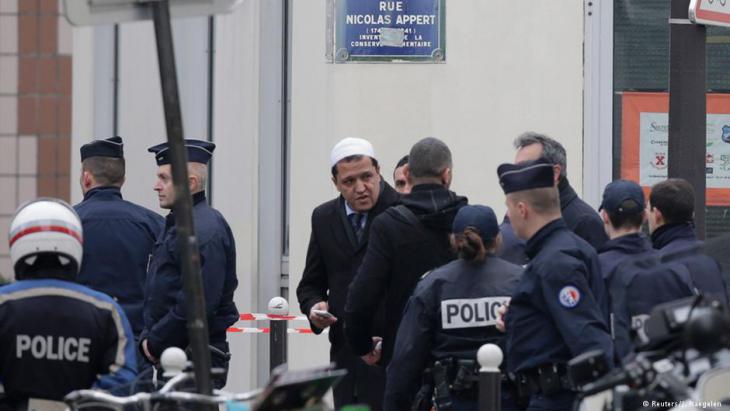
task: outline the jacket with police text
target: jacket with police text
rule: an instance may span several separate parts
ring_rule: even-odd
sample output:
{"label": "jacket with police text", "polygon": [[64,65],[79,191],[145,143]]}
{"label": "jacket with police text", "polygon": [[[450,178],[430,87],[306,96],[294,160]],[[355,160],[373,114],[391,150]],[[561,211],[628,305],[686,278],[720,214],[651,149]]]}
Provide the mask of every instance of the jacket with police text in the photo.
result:
{"label": "jacket with police text", "polygon": [[93,387],[108,390],[131,382],[135,378],[137,368],[133,334],[123,311],[110,297],[80,285],[56,279],[41,279],[20,281],[0,288],[0,380],[4,386],[7,401],[16,401],[31,398],[61,400],[70,391]]}

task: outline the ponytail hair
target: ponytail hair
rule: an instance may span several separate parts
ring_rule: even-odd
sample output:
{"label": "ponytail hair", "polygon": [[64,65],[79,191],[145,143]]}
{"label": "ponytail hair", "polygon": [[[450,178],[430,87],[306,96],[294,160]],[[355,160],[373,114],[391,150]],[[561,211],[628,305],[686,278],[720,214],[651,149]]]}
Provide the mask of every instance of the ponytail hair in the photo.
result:
{"label": "ponytail hair", "polygon": [[451,238],[452,247],[459,257],[461,259],[471,262],[477,263],[485,261],[487,256],[492,254],[492,253],[495,248],[497,240],[496,238],[485,244],[476,228],[469,226],[461,233],[454,233]]}

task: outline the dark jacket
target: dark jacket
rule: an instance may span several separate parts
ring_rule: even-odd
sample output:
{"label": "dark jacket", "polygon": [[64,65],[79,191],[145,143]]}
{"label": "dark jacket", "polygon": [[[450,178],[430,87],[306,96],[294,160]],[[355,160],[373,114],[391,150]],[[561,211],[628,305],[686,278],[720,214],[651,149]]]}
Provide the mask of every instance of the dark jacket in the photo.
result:
{"label": "dark jacket", "polygon": [[[226,329],[238,320],[239,314],[232,297],[237,286],[235,246],[233,235],[223,216],[206,203],[204,192],[198,192],[193,197],[193,218],[195,233],[198,243],[209,333],[210,343],[218,346],[226,341]],[[166,348],[173,346],[185,349],[188,344],[188,337],[186,321],[186,308],[180,256],[177,244],[177,233],[174,214],[170,213],[166,218],[165,230],[155,246],[155,250],[148,272],[144,310],[145,328],[139,340],[148,339],[148,347],[152,355],[158,358]]]}
{"label": "dark jacket", "polygon": [[[585,202],[578,197],[567,178],[562,178],[558,185],[562,218],[569,229],[592,245],[597,251],[608,239],[604,229],[604,225],[598,213]],[[528,259],[524,252],[525,246],[525,241],[517,238],[507,217],[505,217],[499,228],[503,237],[502,247],[498,255],[508,261],[521,265],[527,264]]]}
{"label": "dark jacket", "polygon": [[[302,313],[308,315],[312,306],[321,301],[328,301],[329,311],[341,320],[330,326],[329,338],[334,350],[345,343],[343,331],[345,302],[348,288],[365,254],[370,228],[374,219],[399,199],[399,195],[389,184],[383,184],[379,198],[372,210],[368,212],[363,240],[358,242],[345,211],[344,200],[341,196],[320,205],[313,211],[311,221],[311,233],[304,271],[296,292]],[[322,330],[310,324],[314,332],[319,334]],[[383,329],[380,323],[378,329]]]}
{"label": "dark jacket", "polygon": [[467,199],[457,195],[440,185],[432,184],[416,185],[410,194],[403,197],[400,202],[418,218],[418,224],[414,224],[393,207],[374,219],[370,232],[368,247],[362,263],[350,286],[345,309],[345,335],[355,354],[364,355],[372,350],[373,314],[381,301],[386,300],[386,326],[383,338],[382,362],[387,365],[392,354],[397,330],[403,310],[418,280],[426,272],[456,258],[448,242],[454,216],[461,207],[467,204]]}
{"label": "dark jacket", "polygon": [[598,256],[603,277],[608,282],[618,266],[629,260],[638,257],[655,255],[656,251],[652,247],[651,243],[644,233],[633,233],[608,240],[601,248]]}
{"label": "dark jacket", "polygon": [[489,257],[482,263],[474,263],[459,259],[432,271],[419,282],[406,307],[397,335],[394,354],[387,370],[385,409],[398,410],[408,409],[421,382],[421,372],[438,360],[452,358],[475,360],[477,351],[483,344],[492,343],[502,345],[503,334],[496,329],[497,311],[510,297],[519,282],[522,268],[495,257]]}
{"label": "dark jacket", "polygon": [[696,236],[693,225],[689,223],[678,223],[676,224],[666,224],[658,228],[653,232],[651,237],[654,248],[660,250],[661,254],[667,258],[680,261],[687,266],[694,286],[699,292],[719,299],[728,306],[729,302],[727,288],[720,265],[710,256],[702,254],[701,248],[704,244]]}
{"label": "dark jacket", "polygon": [[83,224],[84,246],[82,264],[77,279],[80,283],[110,296],[117,301],[125,312],[135,335],[139,335],[144,327],[142,312],[144,301],[144,288],[148,265],[157,239],[164,227],[164,218],[157,213],[123,199],[120,189],[116,187],[100,187],[87,191],[82,202],[74,206]]}
{"label": "dark jacket", "polygon": [[664,261],[658,253],[641,255],[627,261],[617,267],[608,284],[611,302],[615,351],[617,363],[645,345],[649,342],[645,332],[644,324],[652,309],[659,304],[691,296],[695,293],[687,266],[679,262]]}
{"label": "dark jacket", "polygon": [[643,335],[643,323],[653,307],[659,304],[692,295],[691,279],[687,270],[683,265],[662,262],[660,254],[653,249],[648,238],[643,233],[633,233],[610,240],[604,244],[599,255],[599,259],[609,294],[615,352],[615,359],[617,363],[635,350],[637,343],[645,343],[646,339]]}
{"label": "dark jacket", "polygon": [[[330,327],[329,338],[331,343],[330,354],[330,362],[335,363],[338,368],[346,369],[348,373],[333,389],[335,409],[354,402],[367,404],[373,411],[382,410],[382,405],[385,377],[383,367],[370,367],[351,351],[346,343],[343,330],[344,324],[344,308],[348,288],[365,254],[367,247],[368,235],[373,220],[390,206],[399,200],[400,196],[390,185],[382,181],[378,200],[374,206],[367,214],[364,231],[359,242],[346,213],[344,200],[341,196],[317,207],[312,214],[310,239],[303,276],[297,288],[297,295],[302,313],[308,315],[312,306],[321,301],[328,301],[329,311],[339,319]],[[384,327],[384,304],[380,304],[375,315],[375,332],[381,335]],[[323,331],[310,323],[311,329],[318,334]]]}
{"label": "dark jacket", "polygon": [[613,357],[613,347],[607,323],[607,314],[600,307],[607,307],[608,302],[597,256],[592,246],[570,231],[561,218],[547,224],[531,237],[526,246],[526,252],[530,260],[513,295],[506,316],[506,364],[510,372],[524,372],[538,366],[553,364],[564,364],[572,358],[589,350],[601,349],[610,363]]}
{"label": "dark jacket", "polygon": [[61,401],[65,395],[74,390],[96,388],[108,390],[128,384],[134,379],[137,369],[133,334],[122,309],[108,296],[78,284],[55,279],[39,279],[35,280],[23,280],[0,288],[0,379],[4,386],[5,397],[0,403],[11,403],[30,398],[38,398]]}

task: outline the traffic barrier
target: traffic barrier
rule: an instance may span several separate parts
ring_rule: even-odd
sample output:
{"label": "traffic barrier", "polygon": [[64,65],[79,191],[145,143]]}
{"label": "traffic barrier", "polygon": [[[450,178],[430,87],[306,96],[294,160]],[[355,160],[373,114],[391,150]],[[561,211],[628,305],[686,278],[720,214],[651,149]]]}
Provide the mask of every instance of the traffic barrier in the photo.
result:
{"label": "traffic barrier", "polygon": [[[270,334],[270,327],[241,327],[243,328],[235,327],[229,327],[228,330],[229,333],[259,334]],[[287,328],[287,334],[314,334],[314,332],[309,328]],[[329,330],[325,329],[321,334],[327,334]]]}
{"label": "traffic barrier", "polygon": [[251,313],[240,313],[239,318],[240,321],[261,321],[265,320],[272,321],[308,321],[308,318],[305,316],[299,316],[281,315],[273,314]]}
{"label": "traffic barrier", "polygon": [[[287,334],[305,334],[314,335],[311,329],[307,327],[287,328],[288,321],[308,321],[307,317],[302,315],[296,316],[289,315],[289,309],[287,300],[282,297],[274,297],[269,301],[268,308],[269,313],[239,313],[239,321],[269,321],[269,327],[229,327],[227,333],[254,334],[269,334],[269,339],[270,369],[272,370],[277,366],[287,361]],[[330,329],[326,329],[321,333],[326,334]]]}

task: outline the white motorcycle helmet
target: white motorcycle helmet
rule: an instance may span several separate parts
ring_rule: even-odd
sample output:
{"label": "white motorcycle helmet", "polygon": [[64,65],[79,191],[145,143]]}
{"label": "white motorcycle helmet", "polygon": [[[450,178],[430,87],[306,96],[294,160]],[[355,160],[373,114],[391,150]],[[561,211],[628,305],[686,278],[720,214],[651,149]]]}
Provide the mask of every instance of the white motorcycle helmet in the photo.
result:
{"label": "white motorcycle helmet", "polygon": [[83,238],[82,225],[76,212],[71,206],[62,200],[50,198],[41,198],[22,205],[17,209],[11,223],[9,235],[10,254],[15,272],[19,274],[35,264],[39,256],[44,255],[57,256],[59,264],[65,267],[69,267],[74,275],[78,273],[82,261],[83,247]]}

